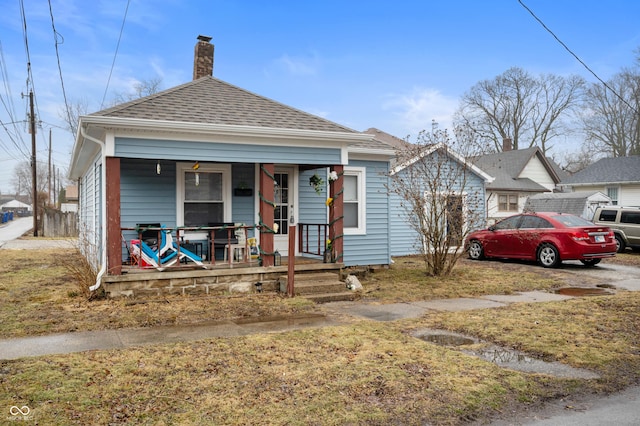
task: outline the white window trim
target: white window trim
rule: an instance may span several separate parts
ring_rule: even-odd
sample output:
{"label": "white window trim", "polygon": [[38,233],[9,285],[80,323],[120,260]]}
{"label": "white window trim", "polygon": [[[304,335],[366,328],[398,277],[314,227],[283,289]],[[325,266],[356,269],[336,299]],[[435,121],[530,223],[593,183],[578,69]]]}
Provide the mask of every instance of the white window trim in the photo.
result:
{"label": "white window trim", "polygon": [[611,189],[615,189],[616,191],[616,199],[614,199],[610,197],[613,205],[619,205],[620,191],[620,186],[610,185],[605,187],[605,193],[608,197],[609,195],[609,190]]}
{"label": "white window trim", "polygon": [[[224,202],[224,222],[231,222],[232,212],[232,200],[231,169],[231,165],[227,164],[212,164],[208,165],[201,165],[197,171],[204,173],[209,172],[218,173],[222,173],[222,198]],[[184,189],[185,181],[185,172],[195,172],[192,168],[193,163],[177,163],[176,168],[176,218],[177,226],[184,226],[184,209],[185,193]],[[207,238],[206,233],[189,234],[189,238],[194,240]]]}
{"label": "white window trim", "polygon": [[366,235],[366,168],[364,167],[344,166],[344,176],[356,176],[357,178],[358,213],[358,223],[360,225],[356,228],[352,227],[344,227],[343,231],[344,235]]}

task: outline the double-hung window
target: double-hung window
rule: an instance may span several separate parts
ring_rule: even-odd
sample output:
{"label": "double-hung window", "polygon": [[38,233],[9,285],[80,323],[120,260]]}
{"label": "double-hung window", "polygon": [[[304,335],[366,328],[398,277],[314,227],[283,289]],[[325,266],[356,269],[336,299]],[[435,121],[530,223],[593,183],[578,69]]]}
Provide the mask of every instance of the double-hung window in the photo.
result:
{"label": "double-hung window", "polygon": [[618,205],[618,199],[619,187],[617,186],[608,186],[610,187],[606,187],[607,196],[611,199],[612,205]]}
{"label": "double-hung window", "polygon": [[518,194],[498,194],[498,207],[499,211],[518,212]]}
{"label": "double-hung window", "polygon": [[192,169],[192,164],[179,164],[178,169],[178,222],[186,226],[206,226],[210,223],[226,222],[230,214],[230,166],[223,165],[201,166],[196,170]]}
{"label": "double-hung window", "polygon": [[366,226],[366,169],[362,167],[344,167],[343,182],[344,234],[366,234]]}

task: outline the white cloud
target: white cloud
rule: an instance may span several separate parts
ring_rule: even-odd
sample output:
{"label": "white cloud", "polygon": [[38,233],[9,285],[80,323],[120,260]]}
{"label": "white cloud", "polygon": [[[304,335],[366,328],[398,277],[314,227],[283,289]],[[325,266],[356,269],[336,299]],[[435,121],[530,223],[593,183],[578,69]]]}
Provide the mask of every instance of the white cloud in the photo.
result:
{"label": "white cloud", "polygon": [[415,87],[408,93],[393,94],[388,97],[388,101],[382,106],[385,110],[390,111],[394,114],[399,122],[398,127],[406,128],[411,133],[416,134],[423,130],[431,130],[433,119],[438,123],[438,128],[442,130],[447,129],[452,130],[452,118],[458,104],[457,98],[448,97],[436,89]]}
{"label": "white cloud", "polygon": [[313,55],[312,57],[292,57],[287,54],[285,54],[276,60],[276,64],[286,70],[291,75],[303,76],[316,75],[319,64],[319,60],[317,55]]}

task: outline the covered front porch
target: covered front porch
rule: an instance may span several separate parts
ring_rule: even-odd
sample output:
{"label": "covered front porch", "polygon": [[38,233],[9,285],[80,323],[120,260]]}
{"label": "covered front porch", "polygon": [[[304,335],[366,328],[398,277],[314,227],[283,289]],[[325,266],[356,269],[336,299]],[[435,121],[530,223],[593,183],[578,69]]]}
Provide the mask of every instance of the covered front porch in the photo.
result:
{"label": "covered front porch", "polygon": [[[149,171],[150,161],[106,157],[106,247],[107,275],[122,275],[125,266],[132,263],[132,253],[144,240],[143,234],[156,235],[154,248],[158,263],[163,263],[159,252],[168,248],[163,239],[163,247],[158,247],[165,234],[171,239],[170,250],[178,252],[181,260],[190,260],[179,251],[195,253],[207,270],[226,264],[230,267],[247,266],[276,267],[278,257],[297,256],[323,261],[326,249],[330,250],[329,262],[342,262],[344,258],[343,223],[343,165],[334,165],[329,167],[265,164],[241,164],[195,163],[197,167],[186,167],[179,162],[167,163],[159,167],[155,177]],[[309,176],[322,176],[327,182],[322,189],[311,188]],[[175,265],[159,265],[158,271],[181,266],[182,261]],[[329,168],[334,179],[326,179]]]}

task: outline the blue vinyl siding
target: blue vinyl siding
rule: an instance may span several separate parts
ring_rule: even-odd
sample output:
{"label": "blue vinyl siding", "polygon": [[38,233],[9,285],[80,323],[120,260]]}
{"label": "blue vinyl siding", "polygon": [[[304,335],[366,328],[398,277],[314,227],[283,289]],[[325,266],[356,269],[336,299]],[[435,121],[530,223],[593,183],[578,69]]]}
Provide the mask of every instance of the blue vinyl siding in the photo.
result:
{"label": "blue vinyl siding", "polygon": [[[327,183],[327,167],[321,167],[321,168],[300,172],[298,185],[299,191],[299,217],[298,222],[309,224],[328,224],[328,209],[326,205],[327,193],[327,186],[323,185],[321,193],[317,194],[315,190],[309,183],[309,178],[316,173]],[[317,235],[317,228],[310,227],[309,230],[309,236],[308,243],[310,249],[315,250],[318,246],[322,249],[325,243],[324,241],[318,241]]]}
{"label": "blue vinyl siding", "polygon": [[[251,196],[239,196],[233,195],[232,202],[232,219],[234,223],[243,223],[248,226],[254,224],[256,195],[255,180],[255,164],[241,163],[243,164],[232,164],[232,189],[243,187],[249,188],[253,191]],[[249,232],[249,237],[255,236],[253,232]]]}
{"label": "blue vinyl siding", "polygon": [[389,167],[389,162],[363,161],[350,161],[349,166],[366,167],[366,235],[344,235],[344,242],[345,253],[343,260],[346,266],[365,265],[388,265],[390,260],[389,239],[389,199],[386,186],[388,180],[387,175]]}
{"label": "blue vinyl siding", "polygon": [[[390,193],[390,224],[391,236],[390,247],[392,256],[402,256],[416,254],[420,253],[420,246],[421,242],[419,234],[410,226],[405,208],[401,205],[404,201],[396,194]],[[478,228],[478,218],[482,218],[482,225],[486,217],[484,181],[481,177],[468,171],[465,183],[458,182],[451,185],[451,189],[458,191],[462,190],[463,193],[467,194],[467,209],[469,213],[469,219],[473,221],[466,224],[472,229]],[[459,163],[453,160],[449,159],[445,166],[452,167],[462,167]],[[426,184],[422,184],[425,192],[430,192]],[[436,163],[441,160],[435,159]],[[445,171],[443,175],[448,175]],[[403,170],[398,173],[402,174]]]}
{"label": "blue vinyl siding", "polygon": [[420,253],[420,240],[417,233],[410,227],[405,209],[402,205],[402,199],[396,194],[390,194],[390,223],[391,239],[390,243],[392,256],[401,256]]}
{"label": "blue vinyl siding", "polygon": [[[126,228],[133,227],[140,223],[160,223],[173,228],[176,224],[176,173],[175,162],[161,162],[161,172],[159,176],[156,172],[156,161],[134,160],[121,158],[121,226]],[[137,237],[134,231],[126,231],[124,236],[126,241]]]}
{"label": "blue vinyl siding", "polygon": [[320,194],[316,193],[314,189],[309,183],[310,177],[317,173],[326,183],[327,179],[327,167],[300,172],[299,177],[299,218],[298,222],[307,223],[327,223],[327,209],[326,205],[327,193],[327,185],[323,186],[322,190]]}
{"label": "blue vinyl siding", "polygon": [[274,146],[243,144],[203,142],[125,138],[116,138],[115,155],[121,157],[152,159],[170,159],[176,161],[192,161],[196,159],[201,162],[230,162],[234,163],[253,162],[257,159],[264,163],[293,164],[341,164],[341,150],[333,148],[282,146]]}

